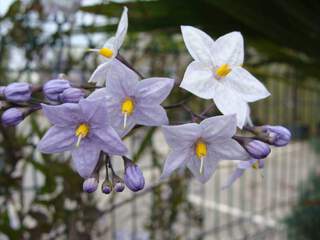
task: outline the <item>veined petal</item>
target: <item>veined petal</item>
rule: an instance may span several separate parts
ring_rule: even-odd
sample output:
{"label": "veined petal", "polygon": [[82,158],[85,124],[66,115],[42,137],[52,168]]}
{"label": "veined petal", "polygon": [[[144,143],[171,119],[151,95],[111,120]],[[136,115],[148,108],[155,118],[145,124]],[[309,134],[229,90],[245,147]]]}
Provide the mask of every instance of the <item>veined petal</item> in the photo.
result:
{"label": "veined petal", "polygon": [[201,129],[199,125],[195,123],[190,123],[186,124],[173,126],[162,126],[162,131],[165,137],[166,141],[171,147],[176,148],[192,148],[195,142],[201,135]]}
{"label": "veined petal", "polygon": [[225,84],[220,84],[218,89],[215,93],[213,97],[213,99],[217,107],[224,115],[228,115],[235,114],[237,115],[237,125],[240,129],[244,126],[248,113],[248,107],[247,103],[243,100],[239,94],[233,90],[225,86],[223,85]]}
{"label": "veined petal", "polygon": [[95,100],[99,99],[103,100],[101,99],[106,99],[106,88],[101,88],[99,89],[98,89],[92,92],[86,99],[91,100]]}
{"label": "veined petal", "polygon": [[220,160],[249,160],[250,156],[249,155],[246,151],[238,142],[233,139],[229,139],[225,140],[216,140],[215,142],[211,143],[208,144],[208,152],[210,153]]}
{"label": "veined petal", "polygon": [[102,126],[103,126],[109,123],[107,105],[106,106],[106,101],[103,99],[97,99],[93,100],[87,99],[81,99],[79,103],[81,109],[83,114],[86,118],[86,122],[89,123],[91,128],[96,128]]}
{"label": "veined petal", "polygon": [[125,37],[127,33],[128,25],[128,13],[127,15],[128,10],[125,6],[121,16],[117,29],[116,36],[115,34],[116,42],[116,49],[119,50],[119,49],[123,43]]}
{"label": "veined petal", "polygon": [[75,146],[77,139],[75,135],[74,128],[52,126],[46,133],[42,138],[39,143],[38,142],[37,148],[40,152],[49,154],[52,153],[57,153],[66,151],[70,150]]}
{"label": "veined petal", "polygon": [[189,158],[190,160],[191,155],[190,151],[186,150],[179,149],[179,150],[176,149],[169,153],[169,154],[165,162],[164,166],[160,179],[163,180],[167,178],[177,169],[184,166],[187,162]]}
{"label": "veined petal", "polygon": [[244,171],[243,169],[237,168],[236,169],[232,174],[231,174],[226,182],[222,187],[223,190],[228,188],[239,178],[243,175]]}
{"label": "veined petal", "polygon": [[223,138],[226,139],[226,138],[230,138],[235,135],[236,131],[236,125],[237,121],[236,119],[236,115],[232,114],[234,115],[217,116],[209,118],[206,119],[201,122],[200,125],[202,129],[202,136],[204,140],[209,142]]}
{"label": "veined petal", "polygon": [[171,91],[174,85],[174,80],[169,78],[148,78],[150,79],[145,79],[139,82],[136,87],[135,94],[137,101],[140,101],[146,104],[159,104],[162,102],[167,98]]}
{"label": "veined petal", "polygon": [[184,75],[183,80],[181,83],[180,87],[198,96],[199,97],[206,99],[212,99],[212,98],[217,87],[220,84],[215,78],[212,70],[206,66],[199,62],[193,61],[195,62],[190,63]]}
{"label": "veined petal", "polygon": [[97,148],[94,143],[87,139],[84,139],[81,143],[80,147],[76,148],[74,148],[72,152],[73,164],[77,171],[81,177],[86,178],[90,177],[94,170],[97,164],[99,159],[100,149]]}
{"label": "veined petal", "polygon": [[41,104],[44,114],[48,119],[51,123],[57,126],[62,127],[73,125],[80,121],[81,121],[82,117],[81,116],[81,110],[78,104],[70,103],[66,103],[59,105],[55,106],[43,104]]}
{"label": "veined petal", "polygon": [[261,82],[248,72],[248,71],[241,67],[236,67],[232,69],[232,70],[226,77],[224,81],[224,83],[227,87],[231,88],[237,92],[246,102],[253,102],[267,97],[271,94],[269,92]]}
{"label": "veined petal", "polygon": [[211,37],[201,30],[194,27],[188,26],[181,26],[181,28],[183,39],[188,50],[193,59],[207,65],[208,66],[213,66],[213,64],[211,52],[213,51],[214,47],[214,41]]}
{"label": "veined petal", "polygon": [[215,45],[213,49],[212,55],[214,56],[214,62],[216,67],[218,67],[224,64],[228,64],[232,67],[234,66],[238,66],[243,64],[244,56],[244,45],[243,38],[240,32],[232,32],[222,36],[215,41]]}
{"label": "veined petal", "polygon": [[169,121],[168,120],[167,114],[165,110],[162,106],[158,105],[151,105],[139,104],[138,106],[137,104],[135,111],[132,116],[137,124],[139,124],[147,126],[156,126],[167,125]]}
{"label": "veined petal", "polygon": [[105,84],[108,72],[110,69],[110,62],[113,60],[109,59],[106,59],[104,63],[103,63],[98,66],[90,77],[89,81],[88,82],[92,83],[96,83],[97,86],[102,86]]}
{"label": "veined petal", "polygon": [[[105,127],[102,129],[94,129],[92,139],[96,139],[100,140],[96,142],[96,146],[99,146],[101,150],[105,152],[106,153],[113,155],[125,155],[128,151],[126,147],[122,141],[121,140],[119,136],[116,132],[112,127]],[[96,140],[92,140],[93,143]]]}

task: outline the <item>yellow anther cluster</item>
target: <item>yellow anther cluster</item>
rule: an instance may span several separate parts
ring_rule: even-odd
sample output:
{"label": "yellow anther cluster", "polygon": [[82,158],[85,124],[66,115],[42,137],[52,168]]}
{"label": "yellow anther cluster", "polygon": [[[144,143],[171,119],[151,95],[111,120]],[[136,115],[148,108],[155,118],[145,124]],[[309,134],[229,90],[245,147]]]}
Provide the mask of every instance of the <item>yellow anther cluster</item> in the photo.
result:
{"label": "yellow anther cluster", "polygon": [[207,147],[206,143],[201,140],[198,140],[196,143],[195,148],[196,154],[199,159],[206,157],[207,153]]}
{"label": "yellow anther cluster", "polygon": [[84,138],[88,135],[90,128],[88,124],[83,123],[81,124],[80,124],[76,130],[75,135],[78,137]]}
{"label": "yellow anther cluster", "polygon": [[113,51],[111,49],[107,48],[103,47],[105,48],[101,48],[99,51],[99,54],[107,58],[111,58],[113,55]]}
{"label": "yellow anther cluster", "polygon": [[132,114],[134,110],[135,107],[134,102],[131,98],[126,98],[123,102],[121,108],[123,114],[127,114],[128,116]]}
{"label": "yellow anther cluster", "polygon": [[222,65],[217,69],[216,70],[215,74],[220,78],[222,78],[228,75],[231,71],[231,69],[229,65],[228,64],[224,64]]}

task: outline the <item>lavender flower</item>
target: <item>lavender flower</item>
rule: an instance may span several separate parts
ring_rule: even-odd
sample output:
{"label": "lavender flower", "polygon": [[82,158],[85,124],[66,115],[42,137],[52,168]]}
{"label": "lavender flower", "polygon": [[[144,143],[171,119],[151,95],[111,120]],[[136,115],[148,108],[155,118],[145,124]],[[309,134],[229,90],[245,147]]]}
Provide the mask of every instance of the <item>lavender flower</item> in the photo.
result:
{"label": "lavender flower", "polygon": [[291,138],[291,132],[286,128],[282,126],[276,126],[266,125],[261,127],[262,132],[268,135],[269,143],[276,146],[284,146],[288,144],[290,142]]}
{"label": "lavender flower", "polygon": [[93,100],[81,99],[79,103],[80,104],[68,103],[56,106],[42,105],[44,113],[49,120],[54,126],[49,129],[38,145],[38,149],[44,153],[55,153],[67,151],[71,151],[75,167],[79,174],[84,178],[90,177],[98,161],[99,157],[100,151],[114,155],[123,155],[128,151],[117,134],[114,129],[110,126],[107,109],[104,103],[99,100],[91,101]]}
{"label": "lavender flower", "polygon": [[137,124],[148,126],[158,126],[168,124],[168,120],[166,112],[160,104],[162,102],[166,99],[174,85],[174,80],[167,78],[151,78],[139,81],[139,76],[116,59],[110,63],[112,66],[109,73],[107,88],[95,91],[89,98],[105,98],[110,114],[111,122],[120,136],[124,136]]}
{"label": "lavender flower", "polygon": [[139,167],[130,160],[129,159],[124,157],[125,168],[124,181],[126,185],[131,191],[135,192],[139,191],[143,189],[145,184],[145,180],[142,172]]}
{"label": "lavender flower", "polygon": [[209,180],[209,179],[217,167],[219,161],[223,159],[234,160],[245,160],[249,159],[249,155],[239,143],[232,138],[236,131],[236,125],[237,121],[235,115],[227,115],[225,116],[219,116],[206,119],[199,124],[193,123],[175,126],[164,126],[162,127],[167,143],[171,146],[172,150],[165,163],[161,178],[163,179],[168,177],[172,172],[178,168],[186,166],[190,169],[193,174],[200,182],[204,183]]}
{"label": "lavender flower", "polygon": [[14,126],[18,125],[22,120],[23,122],[24,117],[25,117],[23,112],[20,109],[16,108],[11,108],[3,112],[2,117],[2,122],[4,126]]}
{"label": "lavender flower", "polygon": [[96,191],[98,186],[98,179],[95,177],[89,177],[91,178],[87,178],[83,183],[83,190],[88,193],[92,193]]}
{"label": "lavender flower", "polygon": [[250,155],[252,158],[259,159],[265,158],[270,154],[271,150],[269,146],[265,143],[261,141],[257,140],[247,137],[237,137],[239,136],[233,138],[238,141],[245,149]]}
{"label": "lavender flower", "polygon": [[242,176],[245,171],[246,170],[250,168],[257,169],[255,170],[264,168],[264,160],[262,159],[251,159],[248,161],[243,161],[239,163],[237,168],[236,169],[230,176],[227,181],[223,186],[222,189],[226,189],[230,187],[236,180]]}
{"label": "lavender flower", "polygon": [[44,84],[43,88],[43,92],[46,97],[47,98],[52,101],[59,101],[59,95],[65,91],[67,89],[71,87],[70,84],[71,83],[67,80],[61,79],[53,79],[55,80],[51,80]]}
{"label": "lavender flower", "polygon": [[60,101],[66,103],[77,103],[81,100],[80,99],[84,98],[85,94],[81,89],[71,87],[64,90],[59,96]]}
{"label": "lavender flower", "polygon": [[27,83],[10,83],[4,90],[4,95],[7,100],[13,102],[21,102],[30,101],[32,92],[31,85]]}

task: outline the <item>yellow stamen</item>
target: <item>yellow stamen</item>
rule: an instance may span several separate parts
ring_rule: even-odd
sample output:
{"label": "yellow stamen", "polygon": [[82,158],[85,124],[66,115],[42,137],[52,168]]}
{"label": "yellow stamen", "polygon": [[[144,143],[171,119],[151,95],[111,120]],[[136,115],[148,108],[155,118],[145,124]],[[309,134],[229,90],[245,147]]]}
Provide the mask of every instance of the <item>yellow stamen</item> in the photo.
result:
{"label": "yellow stamen", "polygon": [[203,174],[204,166],[204,159],[207,155],[207,147],[206,143],[201,140],[198,140],[196,143],[195,148],[196,154],[200,161],[201,161],[200,166],[200,170],[199,170],[201,175]]}
{"label": "yellow stamen", "polygon": [[257,160],[252,166],[252,168],[256,170],[259,169],[259,164]]}
{"label": "yellow stamen", "polygon": [[105,48],[101,48],[98,53],[103,56],[107,58],[111,58],[113,55],[113,51],[111,49],[104,47]]}
{"label": "yellow stamen", "polygon": [[217,68],[215,73],[217,77],[222,78],[228,75],[231,71],[231,69],[229,65],[227,64],[222,64],[218,69]]}
{"label": "yellow stamen", "polygon": [[79,125],[75,132],[75,134],[78,138],[76,145],[76,147],[79,147],[80,145],[81,140],[87,136],[89,132],[90,128],[88,124],[83,123]]}
{"label": "yellow stamen", "polygon": [[130,98],[126,98],[123,102],[121,106],[121,110],[124,116],[124,128],[126,128],[127,119],[129,115],[130,116],[133,112],[135,107],[134,101]]}

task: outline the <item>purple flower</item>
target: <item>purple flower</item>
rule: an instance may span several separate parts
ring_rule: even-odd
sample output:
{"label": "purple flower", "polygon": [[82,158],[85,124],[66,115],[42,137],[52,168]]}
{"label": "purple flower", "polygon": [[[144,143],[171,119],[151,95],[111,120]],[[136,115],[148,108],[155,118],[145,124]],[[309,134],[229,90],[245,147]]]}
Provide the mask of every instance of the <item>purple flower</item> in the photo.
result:
{"label": "purple flower", "polygon": [[145,184],[145,180],[142,172],[139,167],[130,160],[124,157],[125,167],[124,181],[126,185],[131,191],[135,192],[139,191],[143,189]]}
{"label": "purple flower", "polygon": [[104,194],[110,194],[112,190],[112,184],[109,180],[105,180],[103,184],[102,185],[102,189],[101,189]]}
{"label": "purple flower", "polygon": [[100,151],[113,155],[123,155],[128,151],[115,131],[110,125],[106,105],[100,100],[94,100],[81,99],[79,103],[80,104],[68,103],[56,106],[42,105],[44,113],[49,120],[54,126],[49,129],[38,145],[38,149],[44,153],[57,153],[67,151],[71,151],[75,167],[79,174],[84,178],[90,177],[98,161],[99,157]]}
{"label": "purple flower", "polygon": [[91,178],[87,178],[83,183],[83,190],[88,193],[92,193],[96,191],[98,186],[98,179],[94,177],[89,177]]}
{"label": "purple flower", "polygon": [[71,87],[70,84],[71,83],[67,80],[61,79],[53,79],[55,80],[51,80],[44,84],[43,89],[44,94],[46,97],[47,98],[52,101],[59,101],[59,95],[65,91],[63,90],[65,90]]}
{"label": "purple flower", "polygon": [[23,102],[28,101],[32,98],[31,97],[32,92],[31,85],[27,83],[10,83],[4,90],[4,94],[5,98],[9,101],[16,102]]}
{"label": "purple flower", "polygon": [[238,141],[245,149],[250,155],[252,158],[259,159],[265,158],[270,154],[271,150],[269,146],[265,143],[261,141],[257,140],[247,137],[237,137],[239,136],[233,138]]}
{"label": "purple flower", "polygon": [[286,128],[282,126],[278,126],[264,125],[266,126],[261,126],[261,129],[263,133],[267,134],[268,138],[268,142],[273,145],[278,146],[284,146],[288,144],[290,142],[291,138],[291,132]]}
{"label": "purple flower", "polygon": [[236,180],[242,176],[245,171],[246,170],[250,168],[257,169],[255,170],[264,168],[264,160],[262,159],[251,159],[248,161],[243,161],[239,163],[237,168],[236,169],[230,176],[227,181],[223,186],[222,189],[226,189],[230,187]]}
{"label": "purple flower", "polygon": [[80,99],[84,98],[85,94],[81,89],[70,87],[72,88],[68,88],[62,92],[59,96],[60,101],[66,103],[77,103],[81,100]]}
{"label": "purple flower", "polygon": [[161,178],[163,179],[168,177],[172,172],[178,168],[186,166],[190,169],[193,174],[200,182],[204,183],[209,180],[209,179],[214,172],[220,160],[245,160],[249,159],[249,155],[241,145],[232,138],[236,132],[236,115],[227,115],[225,116],[219,116],[206,119],[199,124],[193,123],[175,126],[164,126],[162,127],[165,138],[172,149],[165,163]]}
{"label": "purple flower", "polygon": [[95,91],[89,98],[99,98],[104,97],[110,113],[111,122],[121,137],[127,133],[137,124],[148,126],[158,126],[168,124],[168,120],[166,112],[160,104],[162,102],[167,98],[174,85],[174,80],[167,78],[151,78],[139,81],[139,76],[116,59],[110,63],[112,67],[109,72],[107,86],[106,88]]}
{"label": "purple flower", "polygon": [[16,108],[11,108],[3,112],[2,117],[2,122],[4,126],[14,126],[18,125],[22,120],[23,122],[24,117],[25,117],[23,112],[20,109]]}

